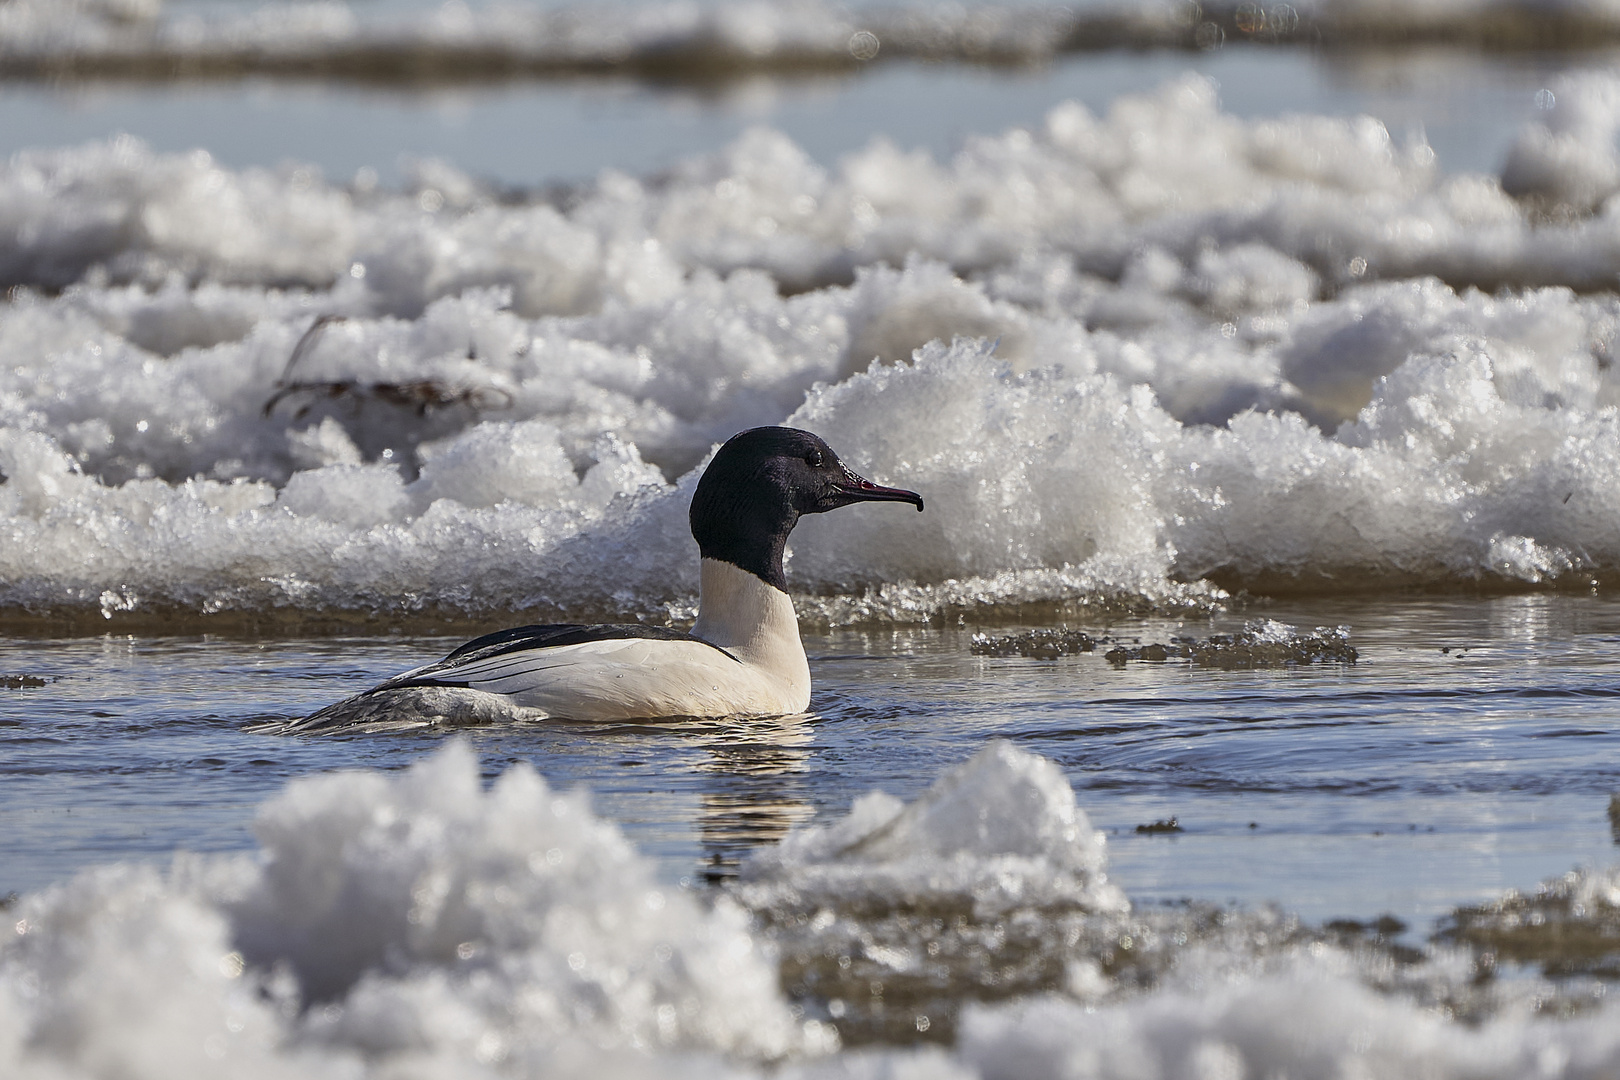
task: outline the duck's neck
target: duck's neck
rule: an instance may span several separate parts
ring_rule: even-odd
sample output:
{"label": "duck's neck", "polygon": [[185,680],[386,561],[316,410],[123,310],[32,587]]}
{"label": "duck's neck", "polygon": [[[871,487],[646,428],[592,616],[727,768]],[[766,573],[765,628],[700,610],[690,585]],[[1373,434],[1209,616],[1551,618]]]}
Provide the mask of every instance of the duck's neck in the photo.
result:
{"label": "duck's neck", "polygon": [[692,630],[693,635],[729,651],[748,663],[768,668],[779,675],[808,685],[809,676],[793,605],[787,594],[754,574],[723,560],[702,558],[701,567],[699,616]]}

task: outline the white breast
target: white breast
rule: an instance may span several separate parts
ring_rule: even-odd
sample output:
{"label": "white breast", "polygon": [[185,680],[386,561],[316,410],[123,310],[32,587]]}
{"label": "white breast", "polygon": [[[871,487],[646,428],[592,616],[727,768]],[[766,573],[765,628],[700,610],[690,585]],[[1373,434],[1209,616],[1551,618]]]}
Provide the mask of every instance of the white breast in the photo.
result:
{"label": "white breast", "polygon": [[748,572],[722,560],[702,559],[701,565],[699,618],[691,631],[695,636],[726,649],[779,688],[784,699],[797,703],[785,712],[800,712],[809,706],[810,674],[799,634],[797,616],[789,596]]}
{"label": "white breast", "polygon": [[700,616],[691,633],[703,641],[626,638],[520,651],[457,667],[452,678],[475,691],[503,695],[518,705],[553,717],[583,720],[618,720],[665,716],[762,716],[801,713],[809,706],[810,677],[791,600],[759,578],[728,563],[705,559],[702,564]]}

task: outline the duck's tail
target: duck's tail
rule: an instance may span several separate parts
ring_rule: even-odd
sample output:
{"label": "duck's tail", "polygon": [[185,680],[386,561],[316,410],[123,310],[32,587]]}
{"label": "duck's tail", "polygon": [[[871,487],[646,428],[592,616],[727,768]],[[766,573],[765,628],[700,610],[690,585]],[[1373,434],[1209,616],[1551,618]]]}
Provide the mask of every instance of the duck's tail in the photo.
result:
{"label": "duck's tail", "polygon": [[503,696],[463,688],[426,686],[372,690],[338,702],[303,718],[250,725],[243,730],[252,733],[290,735],[404,731],[413,729],[476,726],[544,719],[536,710],[519,707]]}

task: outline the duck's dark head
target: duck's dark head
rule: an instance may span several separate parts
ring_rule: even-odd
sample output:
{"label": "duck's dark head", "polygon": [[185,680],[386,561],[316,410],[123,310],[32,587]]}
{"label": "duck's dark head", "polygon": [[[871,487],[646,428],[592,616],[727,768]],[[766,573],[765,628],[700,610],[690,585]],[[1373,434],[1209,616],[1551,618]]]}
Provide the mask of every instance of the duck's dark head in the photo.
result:
{"label": "duck's dark head", "polygon": [[912,503],[921,512],[924,500],[915,492],[876,485],[851,472],[824,441],[807,431],[781,427],[762,427],[739,433],[721,447],[701,477],[691,503],[690,525],[703,557],[733,563],[785,592],[782,558],[787,538],[801,515],[825,512],[858,502],[893,501]]}

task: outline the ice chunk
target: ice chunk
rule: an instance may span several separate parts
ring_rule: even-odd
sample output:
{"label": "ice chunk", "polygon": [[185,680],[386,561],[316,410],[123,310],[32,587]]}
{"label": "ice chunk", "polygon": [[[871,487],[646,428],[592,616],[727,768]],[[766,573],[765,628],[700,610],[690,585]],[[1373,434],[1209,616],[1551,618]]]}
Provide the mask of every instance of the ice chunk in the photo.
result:
{"label": "ice chunk", "polygon": [[[571,463],[559,443],[556,429],[543,421],[533,420],[515,424],[487,422],[441,442],[421,445],[418,452],[423,462],[422,472],[411,491],[422,508],[443,497],[470,507],[489,507],[508,500],[536,507],[551,507],[572,499],[580,485]],[[490,467],[495,461],[501,463],[499,470]]]}
{"label": "ice chunk", "polygon": [[311,517],[361,530],[377,525],[401,520],[409,503],[397,469],[385,465],[335,464],[296,473],[281,490],[278,502],[290,512],[301,517]]}
{"label": "ice chunk", "polygon": [[1106,877],[1105,839],[1091,827],[1061,771],[1049,761],[998,741],[939,779],[910,805],[878,792],[858,799],[847,816],[829,825],[798,830],[745,866],[743,894],[753,906],[764,906],[770,897],[787,894],[795,905],[923,910],[967,908],[981,916],[1020,907],[1073,908],[1116,913],[1129,908],[1123,894]]}
{"label": "ice chunk", "polygon": [[486,790],[470,750],[454,744],[402,773],[358,772],[298,780],[262,808],[256,826],[262,857],[179,858],[167,872],[142,865],[91,870],[10,906],[0,944],[0,1073],[20,1077],[206,1077],[348,1077],[375,1072],[461,1076],[583,1074],[651,1076],[706,1063],[705,1075],[790,1054],[814,1056],[836,1045],[830,1028],[795,1019],[777,987],[774,967],[737,908],[723,901],[709,908],[681,889],[660,883],[615,827],[593,815],[583,794],[555,792],[527,765],[511,769]]}
{"label": "ice chunk", "polygon": [[1511,195],[1534,197],[1587,212],[1620,188],[1620,154],[1614,141],[1620,130],[1620,79],[1606,72],[1587,72],[1558,78],[1544,94],[1548,107],[1539,121],[1526,125],[1517,138],[1502,169],[1502,188]]}
{"label": "ice chunk", "polygon": [[364,992],[404,1007],[452,991],[509,1039],[546,1041],[550,1032],[586,1029],[604,1046],[715,1046],[773,1057],[803,1038],[777,996],[772,968],[758,954],[740,914],[723,906],[706,913],[688,896],[659,884],[614,826],[595,818],[582,794],[556,794],[526,765],[513,769],[484,791],[473,754],[460,743],[396,778],[362,772],[298,781],[260,813],[255,829],[266,856],[262,880],[230,906],[239,946],[252,964],[290,963],[311,1000],[333,1000],[368,979]]}
{"label": "ice chunk", "polygon": [[[951,348],[931,344],[910,367],[873,367],[848,381],[816,391],[787,423],[810,428],[844,451],[854,467],[929,493],[931,512],[911,521],[881,521],[871,513],[807,519],[794,535],[792,572],[804,579],[836,583],[844,590],[875,580],[929,582],[1008,569],[1085,566],[1091,560],[1161,566],[1166,553],[1158,546],[1151,477],[1158,471],[1158,451],[1180,428],[1144,392],[1128,390],[1108,378],[1045,370],[1016,375],[982,343],[959,342]],[[908,539],[900,546],[887,539],[902,529]]]}
{"label": "ice chunk", "polygon": [[1348,973],[1342,958],[1304,956],[1279,970],[1196,981],[1130,1002],[1098,1008],[1054,997],[1028,1000],[1004,1008],[970,1007],[962,1021],[959,1053],[987,1077],[1006,1078],[1064,1075],[1104,1078],[1150,1076],[1220,1077],[1281,1075],[1323,1079],[1353,1075],[1420,1075],[1437,1077],[1508,1078],[1542,1075],[1598,1077],[1620,1065],[1620,1040],[1609,1012],[1557,1024],[1512,1014],[1471,1029],[1372,990]]}

